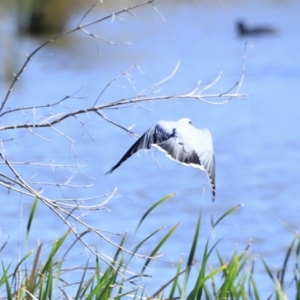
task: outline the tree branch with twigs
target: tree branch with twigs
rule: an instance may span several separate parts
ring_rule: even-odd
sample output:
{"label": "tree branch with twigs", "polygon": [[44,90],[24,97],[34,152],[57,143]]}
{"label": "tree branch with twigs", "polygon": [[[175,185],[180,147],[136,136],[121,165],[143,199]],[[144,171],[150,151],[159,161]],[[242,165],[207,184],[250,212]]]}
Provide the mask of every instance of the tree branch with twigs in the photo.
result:
{"label": "tree branch with twigs", "polygon": [[[104,209],[107,204],[117,193],[116,189],[103,195],[96,195],[92,197],[72,198],[65,196],[63,191],[74,189],[87,189],[93,187],[93,180],[83,171],[87,166],[76,161],[75,164],[51,162],[21,161],[21,157],[16,157],[7,150],[9,145],[17,140],[21,143],[30,135],[37,137],[41,143],[57,143],[57,138],[61,138],[72,145],[78,142],[69,134],[63,125],[68,120],[75,120],[83,129],[86,125],[85,121],[80,119],[81,116],[88,117],[92,114],[135,137],[139,136],[130,129],[109,118],[109,110],[122,108],[131,109],[135,107],[142,107],[143,103],[159,101],[178,101],[182,99],[188,99],[195,100],[207,105],[223,105],[234,99],[244,99],[246,95],[239,92],[244,76],[244,68],[238,81],[225,92],[209,94],[209,90],[221,79],[221,72],[213,82],[203,86],[200,81],[190,91],[179,94],[161,94],[161,89],[166,82],[171,82],[180,66],[178,61],[171,74],[151,85],[138,89],[135,86],[132,74],[136,69],[141,76],[145,76],[139,65],[134,65],[123,71],[114,78],[110,79],[94,100],[85,103],[85,97],[77,97],[75,93],[49,103],[42,103],[36,106],[30,105],[22,105],[10,108],[10,100],[14,89],[29,65],[35,58],[36,54],[52,43],[76,32],[80,32],[92,39],[96,39],[114,46],[122,45],[103,38],[87,29],[91,26],[109,19],[113,19],[126,14],[132,14],[138,8],[150,5],[162,19],[162,15],[154,4],[155,0],[149,0],[87,23],[83,23],[99,2],[97,2],[84,13],[77,27],[47,40],[28,55],[20,69],[15,75],[0,105],[0,131],[2,135],[6,132],[9,137],[1,139],[0,162],[0,186],[13,193],[17,193],[30,198],[37,198],[41,201],[66,224],[78,239],[94,254],[110,265],[111,261],[107,257],[99,255],[84,239],[82,232],[93,232],[101,238],[117,247],[121,247],[112,241],[105,233],[83,221],[78,212],[83,210],[90,212]],[[105,96],[109,89],[113,89],[124,77],[133,89],[134,95],[108,102],[102,103]],[[43,177],[42,173],[45,171],[54,173],[61,172],[64,178],[50,181]],[[90,179],[90,183],[80,184],[75,180],[79,173]],[[32,174],[28,176],[23,175],[28,168],[38,169],[37,174]],[[72,104],[80,101],[82,108],[74,109]],[[26,120],[14,122],[20,114]],[[139,257],[149,258],[146,254]],[[50,129],[51,137],[47,136]],[[129,252],[126,248],[121,250]],[[43,151],[47,151],[46,146]]]}

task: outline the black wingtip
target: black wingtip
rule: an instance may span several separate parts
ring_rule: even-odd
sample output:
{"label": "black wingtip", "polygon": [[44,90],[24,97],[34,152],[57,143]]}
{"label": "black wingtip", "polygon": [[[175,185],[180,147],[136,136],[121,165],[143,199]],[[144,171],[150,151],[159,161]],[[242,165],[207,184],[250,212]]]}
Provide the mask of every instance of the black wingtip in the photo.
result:
{"label": "black wingtip", "polygon": [[215,190],[212,190],[212,202],[215,202],[215,198],[216,194]]}
{"label": "black wingtip", "polygon": [[114,168],[112,168],[112,169],[105,173],[104,175],[106,175],[111,174],[114,170]]}
{"label": "black wingtip", "polygon": [[119,161],[119,163],[112,167],[109,171],[105,173],[105,175],[110,174],[116,169],[120,166],[121,163]]}

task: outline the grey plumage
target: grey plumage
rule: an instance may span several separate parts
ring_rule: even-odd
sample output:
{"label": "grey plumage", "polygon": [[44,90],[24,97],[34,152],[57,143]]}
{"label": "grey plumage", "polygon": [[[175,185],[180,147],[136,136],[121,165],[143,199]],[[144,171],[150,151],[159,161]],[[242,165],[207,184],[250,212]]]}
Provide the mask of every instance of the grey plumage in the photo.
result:
{"label": "grey plumage", "polygon": [[186,165],[195,167],[205,171],[211,184],[213,201],[215,197],[215,160],[213,150],[212,138],[209,130],[205,129],[197,129],[191,124],[191,120],[187,118],[183,118],[176,122],[168,121],[160,121],[142,135],[125,154],[116,165],[111,168],[112,169],[105,174],[112,173],[117,168],[126,160],[140,149],[149,149],[153,146],[165,152],[168,157],[181,163]]}

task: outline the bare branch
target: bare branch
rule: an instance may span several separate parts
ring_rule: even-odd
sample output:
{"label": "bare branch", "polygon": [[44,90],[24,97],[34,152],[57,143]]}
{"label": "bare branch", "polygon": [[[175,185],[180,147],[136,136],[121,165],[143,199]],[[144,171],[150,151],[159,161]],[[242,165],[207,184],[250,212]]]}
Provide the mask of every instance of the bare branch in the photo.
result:
{"label": "bare branch", "polygon": [[[9,125],[0,127],[0,131],[5,130],[19,129],[38,128],[52,127],[54,125],[60,123],[66,119],[72,117],[90,112],[97,112],[101,110],[112,108],[118,108],[122,106],[133,104],[137,104],[141,102],[154,101],[165,100],[188,99],[196,99],[204,103],[214,105],[221,105],[226,103],[233,98],[244,98],[247,96],[246,94],[224,93],[204,95],[194,93],[194,94],[165,95],[159,96],[138,96],[130,98],[114,101],[116,102],[110,102],[102,105],[90,107],[91,108],[77,110],[77,111],[61,113],[62,114],[52,116],[51,119],[55,120],[51,121],[46,122],[44,119],[42,122],[35,124],[32,123],[15,125]],[[218,102],[212,101],[206,101],[207,98],[226,98],[226,100]]]}
{"label": "bare branch", "polygon": [[[107,115],[112,110],[137,107],[145,109],[149,109],[145,103],[160,101],[196,100],[202,103],[213,105],[222,105],[234,99],[245,99],[246,95],[240,92],[245,73],[245,55],[244,57],[242,73],[236,83],[224,92],[220,93],[209,94],[210,89],[216,86],[222,77],[222,72],[210,83],[202,86],[200,80],[188,93],[170,94],[162,95],[161,91],[176,75],[180,65],[180,60],[169,75],[156,81],[152,80],[143,72],[141,67],[135,64],[125,69],[112,79],[108,79],[106,85],[98,91],[98,96],[93,99],[85,97],[74,97],[79,91],[52,103],[33,106],[8,107],[8,101],[13,89],[30,62],[34,60],[36,55],[39,51],[55,41],[73,33],[79,31],[94,39],[98,39],[111,45],[120,46],[121,44],[103,38],[86,29],[91,26],[107,20],[115,21],[126,13],[132,16],[135,9],[150,4],[164,22],[167,22],[162,15],[154,5],[154,0],[149,0],[97,19],[83,24],[100,1],[97,1],[84,13],[77,27],[56,36],[46,41],[28,55],[12,81],[0,106],[0,118],[5,116],[1,124],[0,131],[3,131],[3,138],[0,142],[1,146],[0,156],[1,162],[0,185],[10,192],[15,192],[30,198],[37,198],[62,220],[76,238],[76,242],[79,241],[92,253],[107,264],[116,270],[115,263],[112,258],[105,254],[96,252],[94,247],[87,243],[85,235],[92,232],[97,237],[127,253],[143,259],[156,258],[160,256],[151,257],[130,251],[112,240],[110,236],[123,236],[119,234],[106,231],[96,228],[85,222],[83,217],[94,211],[109,210],[106,206],[111,200],[122,196],[117,194],[117,189],[105,194],[82,198],[69,196],[68,191],[91,188],[96,180],[84,170],[89,164],[78,164],[77,161],[88,159],[78,155],[76,148],[77,141],[72,136],[72,131],[66,131],[74,125],[85,130],[84,134],[94,141],[93,134],[88,131],[90,124],[95,124],[100,118],[113,125],[125,131],[136,139],[140,136],[132,131],[133,126],[127,128],[110,119]],[[21,143],[28,137],[40,138],[43,151],[59,142],[70,147],[74,164],[55,163],[53,159],[50,163],[27,161],[22,161],[22,156],[12,159],[9,146],[22,145],[27,150],[29,145]],[[103,103],[104,95],[107,96],[109,89],[119,86],[130,87],[130,94],[123,98],[118,98],[113,101]],[[149,83],[140,88],[135,72]],[[78,174],[84,176],[89,181],[78,181]],[[133,273],[132,279],[140,275]],[[6,130],[15,130],[5,134]],[[46,177],[54,174],[59,176]],[[77,101],[86,99],[90,101]],[[54,135],[48,135],[49,131]],[[40,129],[51,129],[44,131]],[[70,123],[65,121],[70,119]],[[124,274],[119,274],[124,278]]]}
{"label": "bare branch", "polygon": [[[15,162],[10,161],[10,164],[13,165],[30,165],[43,167],[47,167],[54,168],[52,167],[59,168],[82,168],[87,166],[85,165],[68,165],[62,164],[46,163],[28,162],[23,162],[13,161]],[[0,162],[0,166],[2,163],[2,165],[6,163],[2,162]],[[1,177],[1,173],[0,175]]]}
{"label": "bare branch", "polygon": [[129,129],[128,129],[113,121],[109,119],[103,115],[101,114],[97,111],[96,113],[105,120],[110,123],[124,130],[130,134],[130,135],[135,137],[138,138],[139,138],[139,135],[136,134]]}
{"label": "bare branch", "polygon": [[102,90],[99,95],[96,99],[96,101],[95,101],[93,106],[96,106],[98,102],[109,87],[121,77],[135,67],[135,65],[130,67],[129,68],[118,75],[109,82],[106,85]]}
{"label": "bare branch", "polygon": [[[62,33],[48,40],[42,44],[32,52],[28,55],[24,63],[21,68],[14,77],[14,78],[2,103],[0,107],[0,111],[1,113],[8,100],[10,95],[11,94],[16,83],[19,79],[21,75],[25,70],[28,64],[39,51],[49,44],[65,36],[75,32],[96,24],[108,19],[113,15],[109,15],[105,17],[91,22],[83,25],[79,25],[75,28],[64,33]],[[128,8],[125,8],[113,14],[118,15],[127,12],[154,2],[154,0],[148,0],[148,1],[135,5],[132,6]],[[94,6],[93,5],[92,9],[89,9],[84,16],[82,20],[90,13]]]}

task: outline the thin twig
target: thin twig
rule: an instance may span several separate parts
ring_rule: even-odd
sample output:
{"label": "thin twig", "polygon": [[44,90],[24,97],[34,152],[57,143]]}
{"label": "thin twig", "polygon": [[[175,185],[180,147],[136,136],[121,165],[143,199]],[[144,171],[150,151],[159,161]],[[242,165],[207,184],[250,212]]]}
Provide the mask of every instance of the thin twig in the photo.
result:
{"label": "thin twig", "polygon": [[[110,18],[111,18],[112,14],[107,16],[99,19],[88,23],[83,25],[80,24],[75,28],[66,32],[60,34],[48,40],[41,44],[41,45],[28,55],[24,63],[20,69],[15,75],[13,80],[8,89],[8,90],[0,107],[0,111],[1,113],[6,104],[9,98],[10,94],[11,94],[16,83],[20,78],[20,77],[25,70],[28,64],[39,51],[49,44],[65,36],[88,27],[104,21]],[[154,2],[156,0],[148,0],[148,1],[135,5],[132,6],[128,8],[125,8],[113,14],[118,15],[127,12]],[[82,19],[83,20],[90,13],[92,9],[89,9],[85,14]]]}

